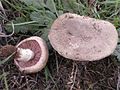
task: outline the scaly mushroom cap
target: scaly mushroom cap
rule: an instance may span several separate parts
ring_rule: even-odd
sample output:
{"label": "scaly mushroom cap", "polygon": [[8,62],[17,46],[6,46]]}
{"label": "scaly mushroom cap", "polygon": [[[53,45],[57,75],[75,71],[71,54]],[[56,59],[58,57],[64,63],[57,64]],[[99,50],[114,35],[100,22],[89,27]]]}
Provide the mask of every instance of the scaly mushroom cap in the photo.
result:
{"label": "scaly mushroom cap", "polygon": [[56,19],[51,27],[51,29],[48,36],[49,39],[51,44],[56,51],[61,55],[67,58],[80,61],[90,61],[99,60],[108,56],[113,52],[116,47],[118,39],[118,35],[116,30],[114,26],[110,22],[102,20],[100,20],[84,16],[80,16],[76,14],[67,13],[62,15]]}
{"label": "scaly mushroom cap", "polygon": [[29,49],[32,51],[33,51],[34,55],[34,56],[31,60],[27,61],[26,62],[17,60],[19,55],[17,53],[15,58],[14,61],[17,66],[18,66],[19,70],[25,73],[34,73],[39,71],[44,68],[48,60],[48,50],[47,46],[45,42],[42,38],[36,36],[32,36],[32,37],[25,39],[19,43],[16,47],[16,48]]}

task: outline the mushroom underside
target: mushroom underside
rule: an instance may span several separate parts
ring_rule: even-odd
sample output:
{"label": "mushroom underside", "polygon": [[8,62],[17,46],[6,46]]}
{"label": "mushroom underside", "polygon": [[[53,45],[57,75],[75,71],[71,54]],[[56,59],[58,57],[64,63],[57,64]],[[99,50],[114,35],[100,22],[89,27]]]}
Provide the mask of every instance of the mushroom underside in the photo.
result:
{"label": "mushroom underside", "polygon": [[[33,51],[35,55],[32,59],[26,62],[20,61],[17,60],[17,59],[16,60],[20,67],[25,68],[25,67],[29,67],[34,65],[40,60],[41,54],[41,48],[39,44],[37,44],[39,43],[34,40],[30,40],[25,42],[24,42],[19,45],[18,48],[29,49]],[[18,55],[16,55],[16,58],[19,58],[18,57]]]}

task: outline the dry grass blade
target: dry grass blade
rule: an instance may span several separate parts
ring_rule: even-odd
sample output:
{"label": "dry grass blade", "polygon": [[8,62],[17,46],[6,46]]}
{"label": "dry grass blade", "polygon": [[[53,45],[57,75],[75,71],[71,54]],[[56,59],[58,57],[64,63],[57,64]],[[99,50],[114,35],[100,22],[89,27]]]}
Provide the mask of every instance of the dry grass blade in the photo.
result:
{"label": "dry grass blade", "polygon": [[88,5],[90,6],[94,5],[95,0],[88,0]]}
{"label": "dry grass blade", "polygon": [[13,22],[11,22],[12,26],[13,29],[11,34],[7,35],[3,34],[5,33],[0,33],[0,37],[11,37],[14,33],[14,27],[15,29]]}
{"label": "dry grass blade", "polygon": [[78,69],[77,65],[74,61],[73,64],[73,66],[70,78],[70,82],[66,83],[69,84],[71,84],[70,90],[73,90],[75,82]]}
{"label": "dry grass blade", "polygon": [[3,69],[3,77],[5,86],[5,90],[9,90],[7,81],[6,77],[7,75],[4,71]]}
{"label": "dry grass blade", "polygon": [[0,35],[2,32],[2,28],[0,23]]}
{"label": "dry grass blade", "polygon": [[0,9],[3,13],[5,16],[6,17],[7,17],[4,9],[1,1],[0,2]]}

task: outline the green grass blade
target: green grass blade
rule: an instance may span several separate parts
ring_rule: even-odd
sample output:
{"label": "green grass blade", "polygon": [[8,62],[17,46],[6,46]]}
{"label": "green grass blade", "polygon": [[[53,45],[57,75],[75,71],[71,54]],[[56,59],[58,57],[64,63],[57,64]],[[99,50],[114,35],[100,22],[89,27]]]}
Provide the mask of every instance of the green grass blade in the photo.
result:
{"label": "green grass blade", "polygon": [[0,60],[0,65],[1,65],[8,61],[9,59],[10,61],[10,59],[15,53],[15,52],[9,56],[5,59],[1,61]]}

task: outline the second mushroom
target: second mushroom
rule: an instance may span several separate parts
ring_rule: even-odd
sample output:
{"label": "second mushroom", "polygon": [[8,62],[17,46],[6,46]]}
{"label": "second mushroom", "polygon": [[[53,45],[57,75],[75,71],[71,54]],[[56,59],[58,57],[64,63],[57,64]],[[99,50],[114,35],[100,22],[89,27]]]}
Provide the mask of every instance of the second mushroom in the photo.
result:
{"label": "second mushroom", "polygon": [[22,40],[20,43],[15,46],[11,45],[6,45],[1,48],[0,49],[0,57],[4,59],[5,58],[9,57],[10,56],[14,58],[14,62],[17,67],[18,67],[21,72],[26,73],[34,73],[39,71],[43,69],[45,66],[48,60],[48,50],[46,42],[41,38],[37,36],[32,36],[32,37]]}
{"label": "second mushroom", "polygon": [[44,68],[47,62],[48,58],[48,50],[47,46],[45,42],[42,38],[36,36],[32,36],[32,37],[25,39],[22,41],[16,46],[17,50],[14,61],[17,66],[18,66],[19,70],[25,73],[32,73],[37,72]]}
{"label": "second mushroom", "polygon": [[51,29],[48,36],[51,44],[52,46],[58,53],[66,58],[73,59],[71,60],[84,61],[90,61],[99,60],[108,56],[115,50],[117,43],[118,39],[118,35],[115,27],[114,26],[114,25],[107,21],[101,20],[96,19],[84,16],[82,16],[75,14],[69,13],[65,13],[57,18],[54,22],[51,27]]}

